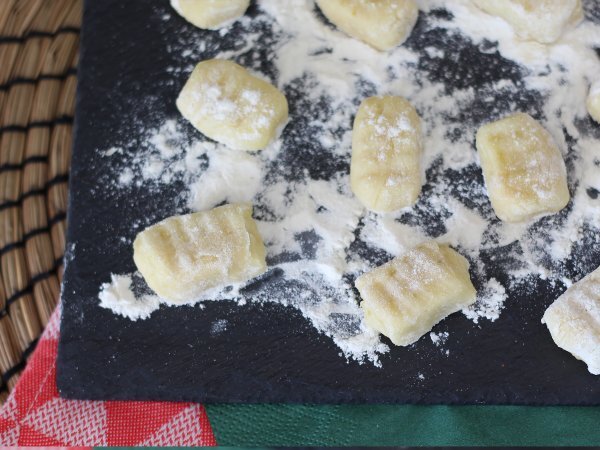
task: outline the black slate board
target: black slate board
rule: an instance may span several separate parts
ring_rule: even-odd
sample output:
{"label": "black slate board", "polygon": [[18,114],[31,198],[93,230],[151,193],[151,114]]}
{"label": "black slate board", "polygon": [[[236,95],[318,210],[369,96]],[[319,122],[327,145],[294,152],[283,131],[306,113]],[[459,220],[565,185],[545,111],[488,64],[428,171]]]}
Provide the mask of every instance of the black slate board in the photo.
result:
{"label": "black slate board", "polygon": [[[132,322],[98,306],[98,286],[109,279],[109,273],[128,273],[134,270],[130,246],[119,244],[117,236],[131,235],[130,224],[133,220],[174,214],[179,187],[176,183],[157,197],[141,188],[121,193],[101,183],[109,168],[96,149],[110,147],[116,133],[125,131],[131,118],[152,123],[159,116],[177,117],[174,100],[187,75],[168,75],[163,68],[178,63],[165,48],[181,36],[214,42],[218,35],[194,29],[174,14],[167,22],[160,17],[171,12],[167,1],[129,0],[89,0],[85,4],[74,150],[71,174],[68,240],[70,260],[64,275],[62,316],[57,378],[60,394],[65,398],[172,400],[211,402],[377,402],[463,404],[600,404],[600,378],[590,375],[583,364],[555,346],[540,319],[542,312],[565,288],[537,280],[527,287],[528,294],[512,292],[500,320],[478,327],[458,313],[441,322],[433,331],[450,331],[452,338],[444,345],[451,353],[447,357],[426,338],[410,348],[395,348],[382,358],[384,369],[345,360],[338,355],[339,350],[328,338],[317,333],[296,310],[273,304],[239,306],[230,302],[207,302],[203,310],[197,307],[161,308],[149,320]],[[427,66],[431,79],[446,80],[449,89],[468,85],[479,86],[492,79],[519,79],[523,70],[491,51],[484,54],[467,42],[438,33],[424,33],[420,24],[427,19],[422,13],[416,29],[406,45],[413,48],[446,45],[460,53],[459,66],[452,59]],[[583,259],[572,274],[578,276],[600,264],[600,249],[596,240],[577,244]],[[512,101],[531,111],[540,108],[536,96],[525,91],[519,99],[498,97],[498,103]],[[487,115],[483,104],[466,113],[462,120],[483,120]],[[211,324],[220,318],[229,321],[224,333],[211,332]],[[299,106],[288,92],[292,115]],[[497,272],[496,279],[505,283],[506,275]],[[474,170],[473,179],[481,182],[481,174]]]}

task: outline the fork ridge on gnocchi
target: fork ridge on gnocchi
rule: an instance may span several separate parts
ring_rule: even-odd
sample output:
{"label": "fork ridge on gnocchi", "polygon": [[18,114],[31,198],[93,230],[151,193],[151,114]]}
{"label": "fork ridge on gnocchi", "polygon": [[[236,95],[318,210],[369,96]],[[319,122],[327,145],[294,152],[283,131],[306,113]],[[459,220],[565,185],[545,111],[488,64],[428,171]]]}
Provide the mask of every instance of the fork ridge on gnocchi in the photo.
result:
{"label": "fork ridge on gnocchi", "polygon": [[252,216],[252,207],[248,204],[230,204],[205,211],[168,218],[143,230],[137,235],[133,244],[135,264],[149,286],[161,297],[171,303],[180,304],[193,300],[209,289],[233,283],[246,281],[265,272],[266,268],[265,256],[266,252],[263,242]]}
{"label": "fork ridge on gnocchi", "polygon": [[566,206],[570,198],[567,182],[566,168],[560,151],[549,132],[542,127],[537,121],[527,114],[517,113],[481,127],[477,132],[476,144],[485,181],[491,203],[498,217],[506,222],[519,222],[531,219],[542,214],[556,213]]}
{"label": "fork ridge on gnocchi", "polygon": [[388,337],[395,345],[404,346],[412,344],[443,318],[472,304],[476,299],[476,291],[470,280],[468,260],[448,246],[431,241],[423,244],[357,278],[355,284],[363,299],[360,305],[364,311],[366,324]]}
{"label": "fork ridge on gnocchi", "polygon": [[364,42],[381,51],[389,50],[403,43],[409,36],[418,18],[418,4],[413,0],[315,0],[321,11],[334,25],[350,36]]}
{"label": "fork ridge on gnocchi", "polygon": [[567,289],[546,311],[541,322],[546,324],[556,344],[587,364],[589,372],[595,375],[600,375],[600,267]]}
{"label": "fork ridge on gnocchi", "polygon": [[582,21],[584,16],[581,0],[472,0],[480,9],[488,13],[502,18],[512,26],[518,35],[524,39],[534,40],[544,44],[551,44],[558,40],[567,29],[574,27]]}
{"label": "fork ridge on gnocchi", "polygon": [[368,209],[379,212],[391,212],[414,204],[419,196],[422,182],[421,161],[423,144],[422,140],[421,121],[415,109],[406,99],[396,96],[368,97],[361,104],[356,115],[352,132],[352,151],[350,173],[351,188],[355,195]]}
{"label": "fork ridge on gnocchi", "polygon": [[234,149],[253,151],[263,149],[279,136],[288,119],[288,105],[285,96],[276,88],[267,82],[252,75],[243,67],[231,61],[216,59],[201,61],[193,71],[178,97],[176,103],[180,113],[205,135]]}

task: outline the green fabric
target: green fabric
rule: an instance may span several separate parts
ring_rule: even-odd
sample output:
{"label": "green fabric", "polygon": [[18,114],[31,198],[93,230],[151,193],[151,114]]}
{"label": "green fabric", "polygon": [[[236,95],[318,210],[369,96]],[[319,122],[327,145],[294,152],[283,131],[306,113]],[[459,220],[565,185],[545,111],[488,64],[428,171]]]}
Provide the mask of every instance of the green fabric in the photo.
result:
{"label": "green fabric", "polygon": [[600,407],[527,407],[505,406],[454,406],[370,405],[314,406],[292,405],[205,405],[218,445],[252,446],[400,445],[407,446],[434,445],[600,445]]}

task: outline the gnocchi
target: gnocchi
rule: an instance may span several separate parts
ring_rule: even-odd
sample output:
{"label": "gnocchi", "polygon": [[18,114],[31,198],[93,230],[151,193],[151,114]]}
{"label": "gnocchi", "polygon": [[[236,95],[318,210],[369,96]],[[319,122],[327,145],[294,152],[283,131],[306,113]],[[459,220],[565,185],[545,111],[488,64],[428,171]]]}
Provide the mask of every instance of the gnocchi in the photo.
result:
{"label": "gnocchi", "polygon": [[236,282],[242,282],[264,273],[266,269],[265,257],[266,251],[255,222],[252,218],[252,207],[248,204],[230,204],[206,211],[168,218],[147,228],[138,234],[133,244],[135,264],[149,286],[161,297],[175,304],[182,303],[195,299],[208,289]]}
{"label": "gnocchi", "polygon": [[600,80],[591,86],[587,99],[586,105],[589,114],[596,122],[600,123]]}
{"label": "gnocchi", "polygon": [[542,320],[547,326],[555,343],[561,348],[569,352],[576,358],[583,361],[587,364],[589,372],[595,375],[600,375],[600,267],[568,289],[546,310]]}
{"label": "gnocchi", "polygon": [[546,44],[552,43],[559,39],[567,28],[576,26],[583,18],[582,0],[472,0],[480,9],[489,14],[497,16],[503,19],[511,25],[519,36],[524,39],[533,40]]}
{"label": "gnocchi", "polygon": [[523,113],[517,113],[492,123],[483,126],[477,131],[476,144],[490,201],[496,214],[502,221],[517,222],[528,220],[540,214],[556,213],[565,207],[569,201],[570,196],[567,184],[566,168],[560,151],[549,132],[530,116]]}
{"label": "gnocchi", "polygon": [[371,97],[364,100],[358,110],[354,123],[352,135],[352,152],[350,173],[351,189],[357,197],[368,209],[378,212],[388,212],[397,210],[415,203],[421,191],[422,178],[421,169],[422,140],[420,119],[415,109],[405,98],[393,96]]}
{"label": "gnocchi", "polygon": [[476,293],[469,276],[469,263],[465,258],[448,246],[429,241],[379,267],[359,277],[355,284],[362,298],[361,304],[367,325],[388,337],[395,345],[406,346],[415,342],[438,322],[447,316],[475,302]]}
{"label": "gnocchi", "polygon": [[244,14],[250,4],[250,0],[171,0],[172,7],[186,20],[199,28],[208,29],[217,29],[226,26],[240,17]]}
{"label": "gnocchi", "polygon": [[341,30],[352,37],[362,41],[381,51],[389,50],[403,43],[409,36],[418,18],[418,6],[414,0],[317,0],[317,4],[324,15]]}
{"label": "gnocchi", "polygon": [[276,88],[267,82],[252,75],[236,63],[224,60],[215,59],[199,62],[178,97],[176,103],[180,113],[205,135],[234,149],[253,151],[263,149],[278,136],[288,120],[288,104],[284,95]]}

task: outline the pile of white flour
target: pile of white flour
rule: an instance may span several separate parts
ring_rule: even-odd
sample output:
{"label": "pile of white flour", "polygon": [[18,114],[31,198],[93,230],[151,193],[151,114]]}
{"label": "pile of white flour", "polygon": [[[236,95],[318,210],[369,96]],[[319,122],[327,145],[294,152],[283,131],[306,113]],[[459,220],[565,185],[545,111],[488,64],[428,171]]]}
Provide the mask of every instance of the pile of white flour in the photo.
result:
{"label": "pile of white flour", "polygon": [[[535,276],[567,286],[594,268],[576,263],[577,243],[583,239],[600,252],[600,132],[586,116],[585,100],[590,82],[600,74],[600,61],[592,47],[600,47],[600,27],[587,20],[551,46],[519,41],[507,23],[478,11],[468,0],[423,0],[415,38],[390,52],[382,53],[333,29],[318,13],[311,0],[258,0],[259,15],[245,18],[217,34],[237,33],[239,45],[226,51],[207,49],[206,43],[180,42],[169,47],[182,64],[165,69],[181,87],[196,62],[214,57],[234,60],[274,83],[290,99],[290,121],[281,138],[264,151],[252,153],[234,151],[205,139],[198,131],[191,135],[182,117],[165,117],[162,127],[150,130],[139,128],[140,146],[132,150],[128,136],[100,151],[120,171],[113,187],[124,190],[137,186],[158,192],[174,182],[182,182],[181,213],[207,209],[226,202],[251,201],[255,206],[255,216],[267,248],[270,271],[258,283],[210,293],[193,301],[222,300],[275,302],[297,308],[319,331],[331,337],[345,357],[380,365],[379,356],[389,350],[376,332],[365,327],[353,282],[356,276],[430,238],[452,245],[470,260],[473,280],[480,294],[476,305],[462,312],[478,326],[499,319],[509,293],[527,288],[528,280]],[[552,133],[567,163],[572,202],[559,214],[521,225],[504,224],[495,217],[486,195],[474,145],[475,132],[481,124],[519,110],[533,114]],[[352,120],[363,97],[387,94],[401,95],[410,100],[423,119],[425,187],[417,205],[394,214],[379,215],[367,212],[348,189]],[[147,318],[162,303],[157,297],[131,289],[134,274],[115,275],[99,288],[100,305],[133,320]],[[436,346],[452,338],[447,335],[430,335]],[[464,48],[476,50],[477,63],[463,55]],[[507,61],[501,68],[485,65],[502,57]],[[122,237],[129,244],[139,230],[132,226],[131,234]],[[154,222],[164,218],[158,210]],[[262,71],[267,60],[268,74]]]}

